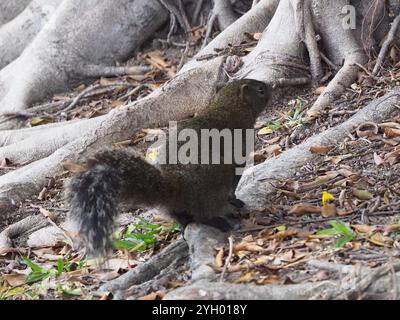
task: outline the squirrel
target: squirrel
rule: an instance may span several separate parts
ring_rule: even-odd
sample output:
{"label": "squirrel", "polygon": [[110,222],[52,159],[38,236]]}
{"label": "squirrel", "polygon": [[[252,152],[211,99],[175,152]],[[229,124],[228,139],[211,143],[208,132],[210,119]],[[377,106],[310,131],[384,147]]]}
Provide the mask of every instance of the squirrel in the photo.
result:
{"label": "squirrel", "polygon": [[[93,255],[105,255],[112,247],[111,236],[117,214],[117,204],[124,199],[128,199],[144,206],[163,209],[184,228],[191,221],[216,226],[224,231],[227,225],[223,219],[226,215],[232,214],[233,206],[240,207],[244,204],[234,197],[234,193],[240,177],[235,174],[236,164],[190,164],[170,164],[152,165],[139,155],[129,151],[120,149],[102,151],[87,159],[83,165],[83,170],[72,177],[66,187],[66,201],[71,205],[67,216],[74,224],[89,253]],[[183,129],[193,129],[200,137],[200,130],[205,129],[254,129],[255,120],[267,105],[272,93],[272,88],[263,82],[249,79],[233,80],[218,91],[207,109],[193,118],[178,123],[178,133]]]}

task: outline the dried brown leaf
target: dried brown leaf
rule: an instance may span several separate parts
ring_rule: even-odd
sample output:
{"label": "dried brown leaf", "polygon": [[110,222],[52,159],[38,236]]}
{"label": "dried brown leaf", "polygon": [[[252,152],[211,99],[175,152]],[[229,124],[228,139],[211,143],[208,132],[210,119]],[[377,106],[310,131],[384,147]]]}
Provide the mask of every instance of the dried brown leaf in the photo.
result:
{"label": "dried brown leaf", "polygon": [[292,214],[301,215],[313,213],[321,213],[322,209],[321,207],[317,206],[307,203],[299,203],[301,204],[297,204],[287,213]]}
{"label": "dried brown leaf", "polygon": [[336,206],[334,204],[328,203],[322,207],[321,215],[326,218],[331,217],[335,217],[337,213]]}
{"label": "dried brown leaf", "polygon": [[325,155],[335,147],[333,146],[321,146],[317,147],[311,147],[310,150],[311,153],[319,155]]}

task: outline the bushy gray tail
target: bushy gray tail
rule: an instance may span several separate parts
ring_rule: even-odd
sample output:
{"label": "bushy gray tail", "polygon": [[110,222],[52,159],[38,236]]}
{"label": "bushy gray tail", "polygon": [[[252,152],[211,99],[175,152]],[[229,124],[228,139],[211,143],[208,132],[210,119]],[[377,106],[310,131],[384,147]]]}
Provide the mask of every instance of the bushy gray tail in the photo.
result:
{"label": "bushy gray tail", "polygon": [[112,150],[99,153],[87,161],[85,171],[77,174],[69,182],[66,195],[67,201],[70,205],[69,217],[76,226],[81,237],[89,252],[94,255],[105,255],[111,248],[111,236],[117,214],[117,206],[122,197],[129,197],[141,203],[150,205],[160,196],[159,192],[165,192],[167,187],[159,170],[145,161],[139,156],[124,150]]}

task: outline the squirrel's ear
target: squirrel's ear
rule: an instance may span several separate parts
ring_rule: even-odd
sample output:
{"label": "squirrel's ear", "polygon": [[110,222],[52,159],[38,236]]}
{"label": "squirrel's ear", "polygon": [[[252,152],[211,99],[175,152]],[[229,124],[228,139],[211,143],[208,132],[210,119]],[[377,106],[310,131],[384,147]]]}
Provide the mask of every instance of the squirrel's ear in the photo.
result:
{"label": "squirrel's ear", "polygon": [[218,93],[225,85],[225,83],[224,82],[220,82],[216,84],[216,93]]}
{"label": "squirrel's ear", "polygon": [[249,85],[247,84],[243,84],[240,88],[240,98],[243,102],[245,100],[248,95],[249,91]]}

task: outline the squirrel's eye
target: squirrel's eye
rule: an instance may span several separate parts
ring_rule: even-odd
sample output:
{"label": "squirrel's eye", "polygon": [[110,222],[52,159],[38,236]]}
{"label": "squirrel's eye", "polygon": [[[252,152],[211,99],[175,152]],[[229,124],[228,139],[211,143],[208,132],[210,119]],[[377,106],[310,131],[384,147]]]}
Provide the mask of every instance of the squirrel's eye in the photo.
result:
{"label": "squirrel's eye", "polygon": [[264,95],[264,89],[260,87],[259,89],[258,87],[258,92],[262,95]]}

